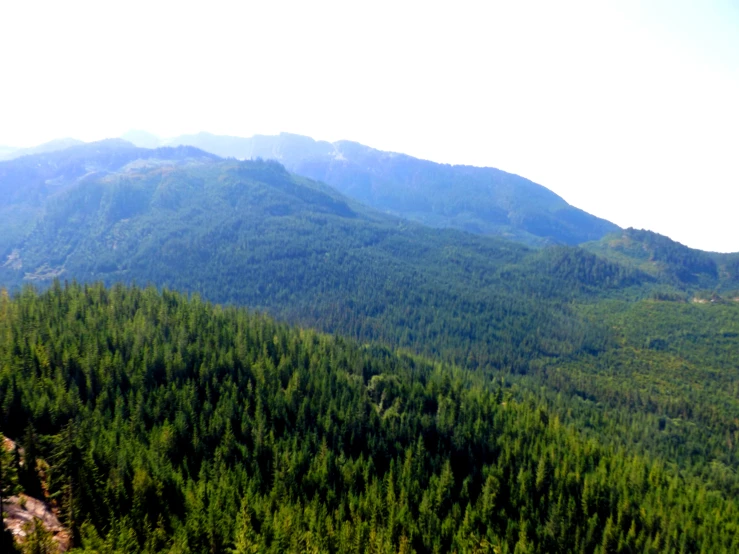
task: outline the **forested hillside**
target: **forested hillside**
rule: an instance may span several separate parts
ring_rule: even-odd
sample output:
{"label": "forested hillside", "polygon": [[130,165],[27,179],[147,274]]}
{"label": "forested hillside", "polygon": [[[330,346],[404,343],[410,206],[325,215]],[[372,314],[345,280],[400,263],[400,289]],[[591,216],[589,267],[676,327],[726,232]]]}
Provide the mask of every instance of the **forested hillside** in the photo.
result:
{"label": "forested hillside", "polygon": [[695,287],[718,292],[730,292],[739,288],[739,255],[706,252],[685,246],[657,233],[629,228],[617,234],[608,235],[599,241],[582,245],[586,249],[603,257],[624,265],[630,266],[680,287]]}
{"label": "forested hillside", "polygon": [[[14,299],[0,293],[0,402],[2,430],[24,446],[23,468],[33,467],[29,456],[43,462],[49,493],[81,552],[733,552],[739,548],[737,498],[659,460],[595,441],[561,420],[545,403],[476,374],[386,350],[288,327],[238,309],[216,307],[166,291],[55,284],[41,296],[28,289]],[[29,490],[39,490],[38,475],[21,471],[21,484]]]}
{"label": "forested hillside", "polygon": [[66,141],[50,143],[31,150],[41,153],[25,155],[10,161],[0,161],[0,256],[5,257],[10,249],[16,246],[32,230],[44,213],[47,203],[53,203],[56,197],[78,184],[81,179],[101,177],[112,172],[126,171],[132,167],[128,164],[173,166],[199,162],[217,160],[216,156],[190,147],[150,149],[137,148],[133,144],[120,140],[106,140],[88,144],[80,144],[58,150]]}
{"label": "forested hillside", "polygon": [[[380,151],[351,141],[327,142],[314,140],[308,137],[284,133],[277,136],[233,137],[201,133],[170,138],[166,143],[172,145],[190,145],[225,157],[274,159],[285,165],[292,172],[329,184],[347,196],[380,210],[434,227],[453,228],[479,234],[502,236],[529,244],[559,243],[573,245],[598,239],[618,230],[618,226],[571,206],[563,199],[548,189],[525,178],[496,169],[440,164],[397,153]],[[142,139],[142,145],[150,144],[151,138],[133,135],[131,140]]]}
{"label": "forested hillside", "polygon": [[597,328],[573,312],[568,303],[575,294],[620,294],[651,279],[648,275],[604,261],[583,251],[564,247],[538,252],[512,242],[453,231],[433,230],[367,209],[321,184],[291,175],[278,163],[223,161],[180,167],[145,165],[122,172],[91,176],[48,199],[33,230],[6,251],[7,260],[0,270],[0,280],[9,285],[25,282],[48,283],[54,278],[152,283],[183,291],[198,291],[210,300],[261,308],[283,319],[366,340],[375,340],[443,357],[470,367],[496,367],[521,371],[527,367],[530,350],[559,356],[580,348],[597,349],[603,339]]}

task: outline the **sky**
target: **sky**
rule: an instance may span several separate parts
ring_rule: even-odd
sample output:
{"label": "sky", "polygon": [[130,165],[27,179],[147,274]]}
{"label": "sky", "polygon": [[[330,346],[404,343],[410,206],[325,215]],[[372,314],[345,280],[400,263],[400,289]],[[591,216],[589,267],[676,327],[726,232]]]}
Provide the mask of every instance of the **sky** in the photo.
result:
{"label": "sky", "polygon": [[169,2],[152,0],[38,2],[0,2],[0,145],[29,146],[65,136],[94,141],[140,128],[165,137],[201,131],[242,136],[291,132],[331,141],[346,139],[439,162],[496,167],[528,178],[553,190],[573,205],[625,227],[647,228],[699,249],[739,252],[739,0],[498,1],[456,2],[354,1]]}

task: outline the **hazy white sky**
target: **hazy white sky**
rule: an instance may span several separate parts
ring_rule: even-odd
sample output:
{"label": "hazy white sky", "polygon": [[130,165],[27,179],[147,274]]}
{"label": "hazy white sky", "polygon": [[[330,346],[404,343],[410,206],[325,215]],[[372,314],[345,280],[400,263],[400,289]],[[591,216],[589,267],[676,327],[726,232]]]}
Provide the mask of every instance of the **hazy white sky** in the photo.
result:
{"label": "hazy white sky", "polygon": [[40,2],[28,0],[0,2],[0,144],[26,146],[65,136],[91,140],[118,135],[134,127],[166,136],[201,131],[245,136],[289,131],[327,140],[348,139],[441,162],[492,166],[523,175],[557,192],[574,205],[619,224],[652,229],[696,248],[739,252],[739,0],[661,1],[433,2],[274,1],[246,2],[69,1]]}

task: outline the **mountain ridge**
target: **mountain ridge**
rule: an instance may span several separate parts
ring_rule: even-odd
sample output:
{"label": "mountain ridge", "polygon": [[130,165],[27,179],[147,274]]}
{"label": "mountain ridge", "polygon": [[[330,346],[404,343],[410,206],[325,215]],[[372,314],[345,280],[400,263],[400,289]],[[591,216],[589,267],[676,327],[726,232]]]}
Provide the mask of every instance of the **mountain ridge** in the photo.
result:
{"label": "mountain ridge", "polygon": [[221,156],[242,159],[266,158],[280,161],[292,172],[329,184],[345,194],[377,209],[434,227],[459,229],[478,234],[499,235],[533,245],[560,243],[573,245],[599,239],[606,234],[618,230],[618,226],[570,205],[556,193],[523,177],[494,168],[441,164],[400,153],[379,151],[354,141],[344,140],[331,143],[289,133],[272,136],[256,135],[250,138],[217,135],[202,132],[163,140],[161,144],[188,144]]}
{"label": "mountain ridge", "polygon": [[636,268],[648,274],[682,286],[692,286],[726,292],[739,288],[739,253],[727,253],[709,252],[691,248],[658,233],[641,229],[627,228],[618,233],[607,235],[599,241],[583,244],[583,248],[604,258]]}
{"label": "mountain ridge", "polygon": [[[353,327],[352,335],[410,346],[422,344],[423,335],[449,336],[460,358],[469,349],[470,321],[492,316],[505,318],[510,303],[526,302],[527,307],[517,311],[525,318],[540,318],[543,335],[570,315],[547,314],[546,305],[537,306],[533,298],[544,294],[561,298],[602,287],[615,292],[643,282],[646,276],[582,254],[541,253],[502,238],[478,236],[451,229],[433,229],[369,208],[322,183],[291,174],[278,162],[221,160],[212,156],[201,163],[166,166],[143,164],[128,165],[138,150],[123,144],[126,155],[119,161],[122,171],[86,175],[63,190],[47,192],[43,181],[37,202],[0,206],[7,212],[21,206],[33,216],[1,245],[0,280],[6,284],[50,283],[53,278],[154,283],[179,290],[201,292],[210,300],[251,306],[290,320],[331,331]],[[480,332],[492,344],[513,333],[516,341],[526,340],[522,330],[531,324],[512,324],[497,330],[481,320]],[[454,322],[437,320],[424,302],[441,306],[459,303]],[[486,347],[477,354],[479,364],[518,362]],[[406,336],[397,337],[390,321],[406,323]],[[556,353],[556,342],[541,341],[542,348]],[[440,347],[429,342],[430,352]],[[170,149],[172,155],[186,150]],[[568,286],[557,285],[564,278]]]}
{"label": "mountain ridge", "polygon": [[55,139],[36,146],[24,148],[0,146],[0,161],[5,161],[15,159],[22,156],[47,153],[63,150],[70,147],[85,144],[83,141],[67,137],[68,138]]}

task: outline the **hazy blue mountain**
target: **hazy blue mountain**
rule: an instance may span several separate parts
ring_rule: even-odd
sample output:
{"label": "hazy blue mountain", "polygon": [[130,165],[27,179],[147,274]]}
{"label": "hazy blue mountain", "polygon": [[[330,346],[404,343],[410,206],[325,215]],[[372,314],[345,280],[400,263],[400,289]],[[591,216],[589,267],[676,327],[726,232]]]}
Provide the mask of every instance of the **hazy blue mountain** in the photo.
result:
{"label": "hazy blue mountain", "polygon": [[164,140],[164,143],[172,146],[185,145],[190,145],[226,158],[248,159],[252,157],[248,153],[251,147],[251,139],[236,137],[215,135],[210,133],[203,132],[195,134],[181,136]]}
{"label": "hazy blue mountain", "polygon": [[[166,147],[155,149],[138,148],[129,142],[117,138],[74,146],[65,150],[26,156],[10,161],[0,162],[0,255],[6,267],[24,267],[16,277],[28,274],[35,277],[54,274],[34,270],[59,257],[55,252],[55,238],[63,226],[67,235],[77,237],[73,244],[79,244],[85,228],[77,228],[78,215],[68,214],[57,217],[55,227],[46,226],[49,236],[38,234],[40,222],[74,197],[71,207],[75,209],[82,190],[89,190],[87,183],[100,183],[115,179],[127,181],[125,195],[105,200],[112,206],[126,199],[142,176],[174,173],[178,179],[225,179],[222,171],[211,170],[208,177],[181,174],[178,170],[221,162],[219,157],[192,146]],[[642,281],[647,278],[685,290],[718,289],[726,291],[739,285],[739,255],[721,255],[690,249],[658,234],[629,229],[586,244],[586,249],[625,268],[638,272]],[[527,266],[508,270],[509,278],[515,278],[538,279],[541,274],[555,274],[567,281],[575,278],[581,284],[597,287],[612,278],[593,269],[600,261],[588,258],[583,251],[553,249],[537,257],[528,256]],[[338,146],[293,135],[282,135],[280,142],[271,137],[254,137],[250,139],[235,139],[232,143],[248,146],[247,157],[264,158],[284,158],[287,151],[318,159],[331,151],[335,153]],[[264,196],[254,195],[250,211],[266,218],[271,214],[300,214],[306,218],[305,205],[297,208],[284,198],[273,205],[264,203]],[[381,155],[404,159],[414,166],[417,161],[424,167],[437,167],[440,172],[470,170],[473,175],[478,168],[456,168],[423,162],[401,155]],[[342,152],[357,159],[352,150],[367,153],[371,162],[379,154],[356,143],[339,143]],[[20,244],[28,245],[33,230],[39,258],[22,257]],[[155,219],[165,221],[179,212],[163,209],[160,203],[149,206]],[[228,142],[229,137],[215,137],[203,133],[195,136],[202,146]],[[539,193],[546,201],[548,190],[521,179],[529,188],[529,198],[536,198]],[[279,248],[286,243],[298,241],[306,238],[281,234],[279,241],[266,248]],[[351,213],[371,214],[375,220],[382,215],[354,202]],[[214,206],[212,212],[204,216],[209,221],[217,222],[221,212]],[[328,187],[320,185],[328,195],[350,202]],[[307,181],[291,177],[297,184],[290,186],[300,191]],[[523,186],[518,182],[508,186],[508,195],[514,195],[509,189]],[[181,222],[185,233],[191,221],[186,218]],[[29,264],[35,259],[39,263],[29,272]],[[85,255],[93,258],[99,254],[91,250]],[[109,208],[125,212],[129,206]],[[310,226],[311,234],[320,231],[318,227]],[[207,200],[191,200],[206,206]],[[424,240],[443,240],[427,235]],[[85,274],[86,278],[94,278],[94,271]]]}
{"label": "hazy blue mountain", "polygon": [[47,153],[63,150],[70,147],[84,144],[83,141],[71,138],[63,138],[61,139],[55,139],[37,146],[26,148],[10,148],[0,147],[0,160],[9,160],[28,155]]}
{"label": "hazy blue mountain", "polygon": [[142,165],[155,165],[168,166],[200,160],[215,160],[217,156],[189,147],[172,148],[168,147],[154,150],[137,148],[132,144],[120,139],[109,139],[104,141],[76,145],[65,149],[24,156],[11,160],[0,162],[0,257],[9,255],[9,250],[30,231],[45,212],[48,205],[53,205],[52,199],[72,186],[78,183],[80,179],[99,177],[112,172],[133,170]]}
{"label": "hazy blue mountain", "polygon": [[619,229],[616,225],[575,208],[553,192],[525,178],[496,169],[440,164],[397,153],[384,152],[350,141],[329,142],[315,141],[308,137],[284,133],[278,136],[232,137],[201,133],[169,139],[168,144],[188,144],[225,157],[244,159],[262,158],[278,160],[294,173],[327,183],[347,195],[377,209],[434,227],[449,227],[479,234],[504,236],[531,244],[561,243],[573,245],[598,239]]}

